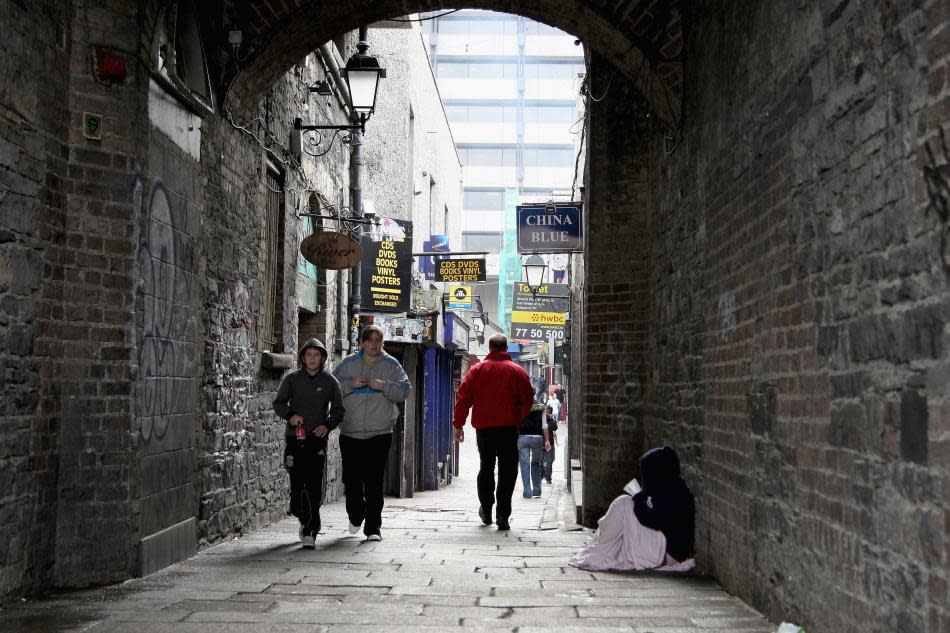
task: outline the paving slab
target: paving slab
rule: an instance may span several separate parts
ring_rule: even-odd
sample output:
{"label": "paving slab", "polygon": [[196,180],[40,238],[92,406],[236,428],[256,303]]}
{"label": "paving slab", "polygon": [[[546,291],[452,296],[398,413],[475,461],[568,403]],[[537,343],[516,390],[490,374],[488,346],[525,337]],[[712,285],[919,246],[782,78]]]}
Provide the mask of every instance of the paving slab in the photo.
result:
{"label": "paving slab", "polygon": [[0,630],[4,633],[74,632],[111,633],[322,633],[483,631],[584,633],[774,633],[776,626],[711,580],[697,575],[677,577],[643,574],[588,572],[568,566],[568,558],[591,539],[591,531],[573,524],[573,507],[563,479],[544,485],[541,499],[523,500],[516,489],[510,532],[480,524],[474,474],[478,462],[473,441],[461,446],[461,473],[449,486],[408,499],[387,499],[382,530],[384,541],[371,543],[346,531],[348,522],[342,502],[325,505],[321,512],[324,524],[315,550],[303,550],[298,543],[296,521],[291,518],[205,549],[191,558],[145,577],[98,589],[65,593],[45,599],[1,605]]}

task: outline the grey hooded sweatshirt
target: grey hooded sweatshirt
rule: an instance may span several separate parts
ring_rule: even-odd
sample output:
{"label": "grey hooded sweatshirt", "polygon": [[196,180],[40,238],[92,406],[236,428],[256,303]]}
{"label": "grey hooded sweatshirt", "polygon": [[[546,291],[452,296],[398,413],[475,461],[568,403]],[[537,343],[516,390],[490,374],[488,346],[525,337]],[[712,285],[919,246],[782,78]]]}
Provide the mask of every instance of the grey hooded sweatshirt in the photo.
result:
{"label": "grey hooded sweatshirt", "polygon": [[[289,423],[285,426],[285,434],[289,439],[295,436],[295,427],[289,424],[290,417],[301,415],[304,420],[304,426],[308,439],[317,439],[312,435],[315,428],[321,425],[328,427],[331,431],[341,423],[345,413],[341,388],[336,378],[324,368],[329,352],[317,338],[312,338],[303,345],[298,353],[298,360],[301,368],[289,374],[283,379],[273,403],[274,412]],[[324,362],[319,371],[312,375],[308,373],[303,361],[303,354],[309,348],[317,349],[323,356]]]}
{"label": "grey hooded sweatshirt", "polygon": [[[372,363],[366,363],[363,349],[343,359],[334,370],[334,374],[339,381],[346,404],[345,418],[340,430],[340,434],[357,439],[364,439],[391,432],[399,414],[398,403],[405,401],[411,389],[411,382],[397,359],[384,352]],[[382,391],[376,391],[367,386],[354,389],[352,382],[355,377],[375,378],[382,382]]]}

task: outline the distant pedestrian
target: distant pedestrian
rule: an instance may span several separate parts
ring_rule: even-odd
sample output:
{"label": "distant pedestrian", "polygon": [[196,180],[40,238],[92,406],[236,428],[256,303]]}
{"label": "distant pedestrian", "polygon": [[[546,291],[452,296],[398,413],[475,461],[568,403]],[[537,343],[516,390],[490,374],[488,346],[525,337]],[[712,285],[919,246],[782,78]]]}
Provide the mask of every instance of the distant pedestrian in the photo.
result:
{"label": "distant pedestrian", "polygon": [[527,499],[534,497],[540,497],[542,493],[541,484],[543,473],[543,467],[542,463],[546,451],[550,449],[549,431],[545,411],[545,405],[536,402],[529,413],[520,424],[518,442],[520,471],[523,487],[523,497]]}
{"label": "distant pedestrian", "polygon": [[299,536],[304,548],[313,549],[321,526],[319,511],[322,499],[328,435],[344,418],[343,396],[337,378],[323,370],[328,354],[327,349],[318,339],[312,338],[303,345],[297,356],[302,367],[286,376],[281,383],[273,403],[274,412],[286,421],[284,461],[290,477],[290,511],[300,522]]}
{"label": "distant pedestrian", "polygon": [[360,338],[360,350],[344,359],[333,373],[340,382],[347,413],[341,426],[340,446],[346,510],[349,518],[349,532],[354,535],[363,523],[363,532],[369,541],[381,541],[381,515],[383,504],[385,467],[392,440],[392,432],[399,415],[398,404],[404,402],[412,388],[409,379],[398,360],[383,351],[383,331],[379,326],[369,325],[362,330]]}
{"label": "distant pedestrian", "polygon": [[542,461],[542,475],[544,479],[548,484],[552,483],[553,462],[555,457],[555,448],[558,444],[557,432],[558,428],[557,418],[553,415],[551,403],[557,403],[556,398],[551,398],[548,405],[545,409],[546,426],[548,433],[549,442],[546,446],[544,455]]}
{"label": "distant pedestrian", "polygon": [[[471,422],[476,431],[476,439],[480,457],[480,468],[477,479],[478,496],[480,502],[479,517],[486,526],[492,523],[492,508],[497,503],[496,522],[499,530],[510,530],[511,498],[517,476],[519,455],[518,446],[519,424],[530,411],[534,400],[534,389],[525,370],[513,362],[507,351],[507,337],[502,334],[494,334],[489,341],[489,353],[485,360],[473,366],[465,376],[458,391],[453,421],[456,442],[464,441],[464,427],[470,408],[472,412]],[[495,485],[495,460],[499,463],[497,489]]]}

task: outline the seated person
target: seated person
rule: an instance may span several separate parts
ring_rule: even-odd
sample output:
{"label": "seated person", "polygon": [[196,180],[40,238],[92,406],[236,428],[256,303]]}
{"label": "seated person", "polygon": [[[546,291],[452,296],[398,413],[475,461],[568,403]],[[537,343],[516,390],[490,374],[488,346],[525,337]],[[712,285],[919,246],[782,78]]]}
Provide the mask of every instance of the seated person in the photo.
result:
{"label": "seated person", "polygon": [[623,494],[613,501],[604,516],[598,520],[598,528],[590,544],[578,552],[568,563],[573,566],[589,570],[629,570],[688,571],[696,567],[693,560],[695,505],[693,494],[681,476],[679,460],[672,447],[653,448],[641,457],[640,464],[644,485],[641,491],[634,480],[624,489],[635,494]]}

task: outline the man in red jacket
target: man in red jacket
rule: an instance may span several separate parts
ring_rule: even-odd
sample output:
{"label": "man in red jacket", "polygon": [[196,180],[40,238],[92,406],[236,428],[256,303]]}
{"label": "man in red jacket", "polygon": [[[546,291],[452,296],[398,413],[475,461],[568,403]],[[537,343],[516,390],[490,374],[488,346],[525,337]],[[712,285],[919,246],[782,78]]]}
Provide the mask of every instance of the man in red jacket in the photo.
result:
{"label": "man in red jacket", "polygon": [[[454,414],[455,440],[460,442],[464,441],[464,426],[470,407],[472,411],[472,425],[476,430],[476,438],[480,459],[480,468],[477,479],[478,496],[480,501],[479,516],[486,526],[492,522],[492,507],[497,500],[497,526],[499,530],[509,530],[509,519],[511,512],[511,499],[517,477],[518,461],[518,430],[520,422],[529,414],[533,403],[534,390],[526,371],[514,362],[507,352],[507,336],[495,333],[489,340],[489,354],[485,360],[472,367],[464,378],[458,391]],[[498,462],[498,481],[496,492],[494,471],[496,458]]]}

